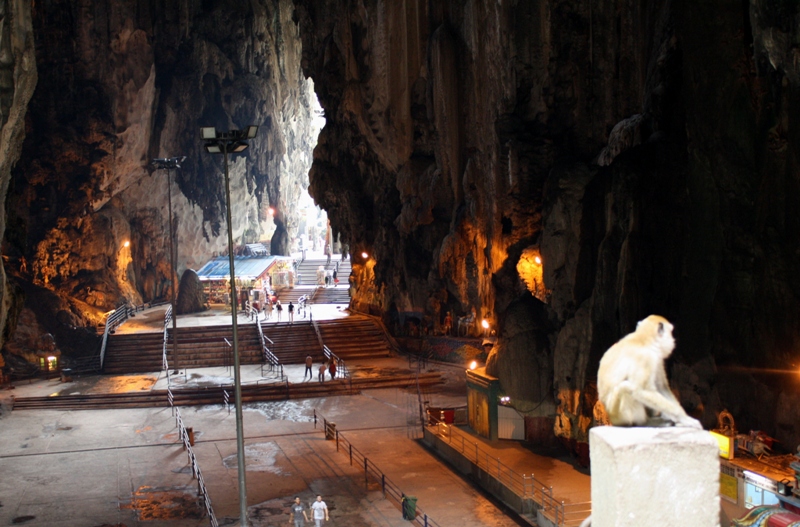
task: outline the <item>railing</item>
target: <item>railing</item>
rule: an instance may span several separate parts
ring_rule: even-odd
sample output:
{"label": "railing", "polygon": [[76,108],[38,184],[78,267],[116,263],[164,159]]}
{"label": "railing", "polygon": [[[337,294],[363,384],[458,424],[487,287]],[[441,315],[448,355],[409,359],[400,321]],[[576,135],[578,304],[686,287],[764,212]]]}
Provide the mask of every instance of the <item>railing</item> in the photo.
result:
{"label": "railing", "polygon": [[429,420],[426,425],[428,429],[467,459],[503,485],[524,500],[530,500],[541,510],[541,514],[558,526],[578,526],[583,519],[591,513],[591,502],[568,504],[555,498],[552,486],[547,487],[532,474],[519,474],[489,452],[481,448],[479,442],[456,427],[438,420],[435,416],[429,415]]}
{"label": "railing", "polygon": [[168,387],[171,381],[170,377],[170,373],[167,355],[168,333],[168,327],[171,322],[172,314],[172,306],[170,305],[167,309],[165,313],[165,317],[163,333],[162,367],[166,373],[168,383]]}
{"label": "railing", "polygon": [[273,348],[275,343],[264,334],[260,321],[256,318],[255,324],[258,329],[258,331],[262,345],[263,354],[262,375],[263,376],[263,365],[269,365],[269,370],[281,380],[286,378],[283,367],[278,358],[267,345],[267,341]]}
{"label": "railing", "polygon": [[244,314],[251,320],[258,320],[259,315],[259,311],[253,307],[251,302],[247,300],[245,307]]}
{"label": "railing", "polygon": [[193,440],[185,427],[178,407],[173,407],[176,418],[176,425],[179,431],[179,439],[182,441],[184,448],[187,452],[192,471],[192,476],[198,481],[198,494],[204,506],[210,522],[211,527],[220,527],[216,519],[202,474],[192,447]]}
{"label": "railing", "polygon": [[[323,429],[326,439],[335,440],[337,452],[344,451],[349,457],[351,466],[363,467],[366,485],[370,478],[381,485],[384,498],[396,502],[403,514],[403,518],[410,521],[410,524],[422,527],[441,527],[419,508],[415,506],[414,518],[408,518],[405,504],[406,496],[399,487],[395,484],[371,461],[362,453],[340,432],[335,428],[335,424],[330,422],[319,414],[323,422]],[[314,416],[314,423],[316,429],[318,415],[315,409]]]}
{"label": "railing", "polygon": [[100,367],[102,368],[104,363],[104,359],[109,333],[125,321],[129,316],[130,308],[126,303],[109,314],[106,320],[100,352]]}
{"label": "railing", "polygon": [[344,360],[340,358],[336,355],[325,345],[323,345],[323,351],[326,359],[331,360],[335,360],[337,365],[337,373],[340,377],[345,378],[349,378],[350,376],[349,370],[347,368]]}

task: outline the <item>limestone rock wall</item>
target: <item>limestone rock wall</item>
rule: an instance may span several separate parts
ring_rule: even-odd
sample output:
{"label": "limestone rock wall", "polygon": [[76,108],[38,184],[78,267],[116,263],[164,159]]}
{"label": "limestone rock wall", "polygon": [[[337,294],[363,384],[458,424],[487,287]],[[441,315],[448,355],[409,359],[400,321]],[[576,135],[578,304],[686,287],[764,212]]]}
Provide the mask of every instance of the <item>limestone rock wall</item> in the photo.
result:
{"label": "limestone rock wall", "polygon": [[[0,0],[0,196],[5,197],[11,180],[11,171],[19,158],[22,142],[25,136],[25,115],[28,103],[33,94],[37,81],[34,40],[30,3],[23,0]],[[0,327],[6,328],[10,311],[13,319],[23,308],[16,297],[14,287],[8,284],[5,261],[0,266]],[[6,199],[1,199],[0,204],[0,237],[6,230]],[[4,366],[4,359],[0,355],[0,367]],[[3,336],[7,335],[9,331],[4,331]]]}
{"label": "limestone rock wall", "polygon": [[[202,3],[179,0],[157,3],[140,0],[55,0],[35,4],[32,21],[37,56],[27,53],[28,69],[41,72],[39,86],[27,110],[28,134],[8,192],[8,219],[14,230],[5,234],[4,253],[26,264],[15,266],[21,279],[83,303],[90,318],[115,307],[122,299],[137,302],[169,297],[170,284],[177,283],[169,265],[168,190],[171,194],[177,250],[177,272],[200,266],[215,253],[227,250],[222,157],[204,153],[199,132],[200,126],[214,126],[223,131],[256,124],[260,131],[244,155],[231,155],[230,170],[234,243],[270,241],[277,218],[293,237],[300,219],[293,204],[308,185],[311,150],[316,140],[313,87],[300,70],[301,46],[290,0]],[[180,171],[155,170],[148,164],[152,157],[188,156]]]}
{"label": "limestone rock wall", "polygon": [[[797,95],[795,54],[798,14],[795,4],[768,0],[745,2],[570,2],[565,0],[441,2],[297,0],[296,18],[301,22],[305,70],[313,79],[328,121],[314,154],[309,188],[353,252],[354,307],[375,312],[422,311],[438,326],[446,311],[488,319],[500,337],[488,365],[511,397],[537,416],[551,417],[556,433],[572,441],[586,441],[587,428],[599,417],[592,385],[601,353],[645,316],[657,312],[675,322],[678,348],[669,368],[685,406],[710,427],[724,405],[747,427],[769,430],[793,446],[800,438],[786,411],[798,390],[789,373],[797,369],[798,320],[798,172],[793,151]],[[745,387],[764,396],[744,398],[734,387]],[[765,379],[759,367],[785,371]],[[758,404],[775,399],[780,392],[781,405]]]}

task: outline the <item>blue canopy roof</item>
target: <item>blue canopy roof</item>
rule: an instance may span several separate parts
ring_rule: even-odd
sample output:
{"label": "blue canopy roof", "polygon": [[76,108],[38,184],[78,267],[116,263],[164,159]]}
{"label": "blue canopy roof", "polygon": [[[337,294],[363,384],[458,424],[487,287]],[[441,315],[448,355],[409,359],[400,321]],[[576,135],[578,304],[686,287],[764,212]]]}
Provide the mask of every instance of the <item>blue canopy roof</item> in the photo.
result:
{"label": "blue canopy roof", "polygon": [[[256,279],[263,276],[268,270],[279,258],[275,256],[234,256],[234,268],[236,277],[246,279]],[[223,280],[229,278],[230,274],[229,258],[227,255],[214,258],[205,264],[197,273],[201,281],[212,280]]]}

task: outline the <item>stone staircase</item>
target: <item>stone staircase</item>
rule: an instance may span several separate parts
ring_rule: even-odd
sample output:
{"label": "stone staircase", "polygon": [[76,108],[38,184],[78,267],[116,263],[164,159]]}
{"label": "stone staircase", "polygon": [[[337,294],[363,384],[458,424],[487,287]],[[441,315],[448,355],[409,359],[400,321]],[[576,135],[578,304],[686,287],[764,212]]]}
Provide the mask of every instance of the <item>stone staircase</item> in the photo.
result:
{"label": "stone staircase", "polygon": [[[232,349],[224,340],[232,341],[232,326],[205,326],[203,327],[186,327],[177,329],[178,343],[178,359],[172,357],[173,347],[170,328],[167,350],[170,368],[189,368],[225,366],[233,363]],[[163,341],[163,332],[151,333],[117,334],[109,336],[103,370],[105,374],[119,374],[161,371],[162,367]],[[238,344],[241,364],[260,364],[262,356],[261,342],[257,329],[253,323],[240,323],[237,328],[238,332]]]}
{"label": "stone staircase", "polygon": [[327,320],[318,322],[324,344],[335,354],[345,360],[388,357],[391,355],[391,347],[381,326],[376,323],[372,318],[358,315],[352,315],[341,319]]}
{"label": "stone staircase", "polygon": [[287,322],[273,323],[262,323],[262,329],[265,335],[275,343],[269,347],[282,364],[302,364],[309,354],[317,364],[325,360],[315,331],[310,321],[296,318],[293,324]]}
{"label": "stone staircase", "polygon": [[[324,343],[339,357],[345,360],[387,357],[391,355],[391,348],[381,326],[369,317],[353,315],[339,319],[317,321]],[[168,341],[167,352],[170,368],[225,367],[233,363],[232,350],[224,340],[232,341],[232,327],[225,325],[178,328],[178,355],[177,360],[172,357],[172,340]],[[160,371],[162,366],[163,332],[123,334],[109,335],[103,371],[107,374],[122,374]],[[292,325],[287,321],[278,323],[261,321],[263,334],[273,342],[269,347],[282,364],[302,364],[309,355],[318,363],[324,361],[322,349],[311,321],[296,318]],[[252,321],[238,324],[238,341],[241,364],[260,364],[262,360],[262,348],[257,328]]]}

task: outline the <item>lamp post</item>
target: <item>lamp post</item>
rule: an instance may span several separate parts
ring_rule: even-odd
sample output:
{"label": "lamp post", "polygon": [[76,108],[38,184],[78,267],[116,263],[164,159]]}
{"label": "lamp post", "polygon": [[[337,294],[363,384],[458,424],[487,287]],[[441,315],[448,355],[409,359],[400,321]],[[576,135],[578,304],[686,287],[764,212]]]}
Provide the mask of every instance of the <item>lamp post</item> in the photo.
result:
{"label": "lamp post", "polygon": [[170,174],[171,170],[181,168],[181,163],[185,161],[185,156],[165,158],[156,158],[151,160],[151,164],[157,169],[167,169],[168,203],[169,225],[169,240],[170,260],[172,275],[171,299],[172,317],[173,364],[173,366],[176,374],[178,370],[178,346],[176,302],[176,293],[177,283],[174,283],[177,275],[176,264],[176,244],[174,240],[173,217],[171,203],[171,179]]}
{"label": "lamp post", "polygon": [[258,126],[249,126],[243,130],[233,130],[226,132],[219,132],[213,127],[201,127],[201,134],[206,152],[214,154],[223,154],[224,160],[224,174],[228,244],[232,306],[232,331],[234,364],[235,408],[237,445],[237,458],[240,508],[240,527],[247,527],[246,469],[245,464],[242,413],[242,404],[240,370],[240,360],[238,346],[237,307],[237,300],[235,285],[235,277],[229,177],[228,164],[228,153],[241,153],[248,147],[247,140],[255,138]]}

